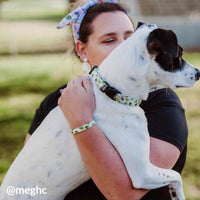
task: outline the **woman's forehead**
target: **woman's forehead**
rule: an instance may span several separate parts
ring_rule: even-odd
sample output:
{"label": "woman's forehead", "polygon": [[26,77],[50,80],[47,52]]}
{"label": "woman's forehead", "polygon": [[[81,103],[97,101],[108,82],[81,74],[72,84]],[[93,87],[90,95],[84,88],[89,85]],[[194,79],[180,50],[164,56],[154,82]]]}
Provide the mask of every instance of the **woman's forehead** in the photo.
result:
{"label": "woman's forehead", "polygon": [[94,34],[101,36],[106,34],[113,33],[121,32],[134,31],[134,28],[132,23],[128,16],[123,12],[119,11],[114,11],[116,12],[106,12],[101,14],[96,17],[92,23],[93,33]]}

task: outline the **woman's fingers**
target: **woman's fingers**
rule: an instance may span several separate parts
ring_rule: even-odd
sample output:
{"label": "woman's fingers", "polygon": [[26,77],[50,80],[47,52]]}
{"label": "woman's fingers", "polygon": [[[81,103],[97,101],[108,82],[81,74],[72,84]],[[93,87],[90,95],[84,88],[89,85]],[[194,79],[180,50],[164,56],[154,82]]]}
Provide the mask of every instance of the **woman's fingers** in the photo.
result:
{"label": "woman's fingers", "polygon": [[87,76],[84,76],[83,81],[83,86],[88,94],[94,94],[93,90],[93,86],[91,81],[89,75],[85,75]]}

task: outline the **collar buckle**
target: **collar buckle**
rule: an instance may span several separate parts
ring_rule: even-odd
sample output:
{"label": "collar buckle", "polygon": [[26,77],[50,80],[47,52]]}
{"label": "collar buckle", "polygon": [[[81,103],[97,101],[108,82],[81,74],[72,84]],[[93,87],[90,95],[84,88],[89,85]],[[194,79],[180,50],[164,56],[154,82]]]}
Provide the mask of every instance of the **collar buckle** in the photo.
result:
{"label": "collar buckle", "polygon": [[121,92],[113,87],[111,87],[105,80],[105,86],[100,90],[103,92],[112,99],[115,100],[115,97],[119,94],[121,94]]}
{"label": "collar buckle", "polygon": [[89,73],[93,79],[99,89],[104,93],[110,98],[115,101],[120,103],[126,105],[133,107],[134,106],[138,106],[141,102],[141,100],[139,99],[135,99],[128,96],[123,96],[120,91],[115,88],[111,86],[105,81],[103,79],[98,72],[98,68],[97,66],[93,66],[93,67]]}

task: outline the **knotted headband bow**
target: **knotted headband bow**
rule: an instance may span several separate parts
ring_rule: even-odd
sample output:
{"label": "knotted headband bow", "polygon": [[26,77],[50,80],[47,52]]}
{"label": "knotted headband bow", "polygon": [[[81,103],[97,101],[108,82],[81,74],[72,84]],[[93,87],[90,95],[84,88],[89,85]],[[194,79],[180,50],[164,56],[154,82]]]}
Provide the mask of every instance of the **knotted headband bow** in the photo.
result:
{"label": "knotted headband bow", "polygon": [[79,33],[81,24],[84,17],[88,9],[96,4],[101,3],[120,3],[116,0],[91,0],[89,1],[88,1],[83,5],[77,8],[73,11],[64,17],[60,22],[57,27],[59,29],[69,25],[72,25],[74,38],[75,45],[79,37]]}

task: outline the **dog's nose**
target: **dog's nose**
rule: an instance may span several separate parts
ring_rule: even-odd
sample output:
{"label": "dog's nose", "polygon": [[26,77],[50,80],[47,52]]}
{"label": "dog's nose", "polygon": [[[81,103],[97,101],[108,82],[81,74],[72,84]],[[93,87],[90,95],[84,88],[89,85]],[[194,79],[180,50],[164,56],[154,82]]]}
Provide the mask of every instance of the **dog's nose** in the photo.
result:
{"label": "dog's nose", "polygon": [[198,69],[194,69],[196,70],[196,80],[199,80],[200,78],[200,71]]}

